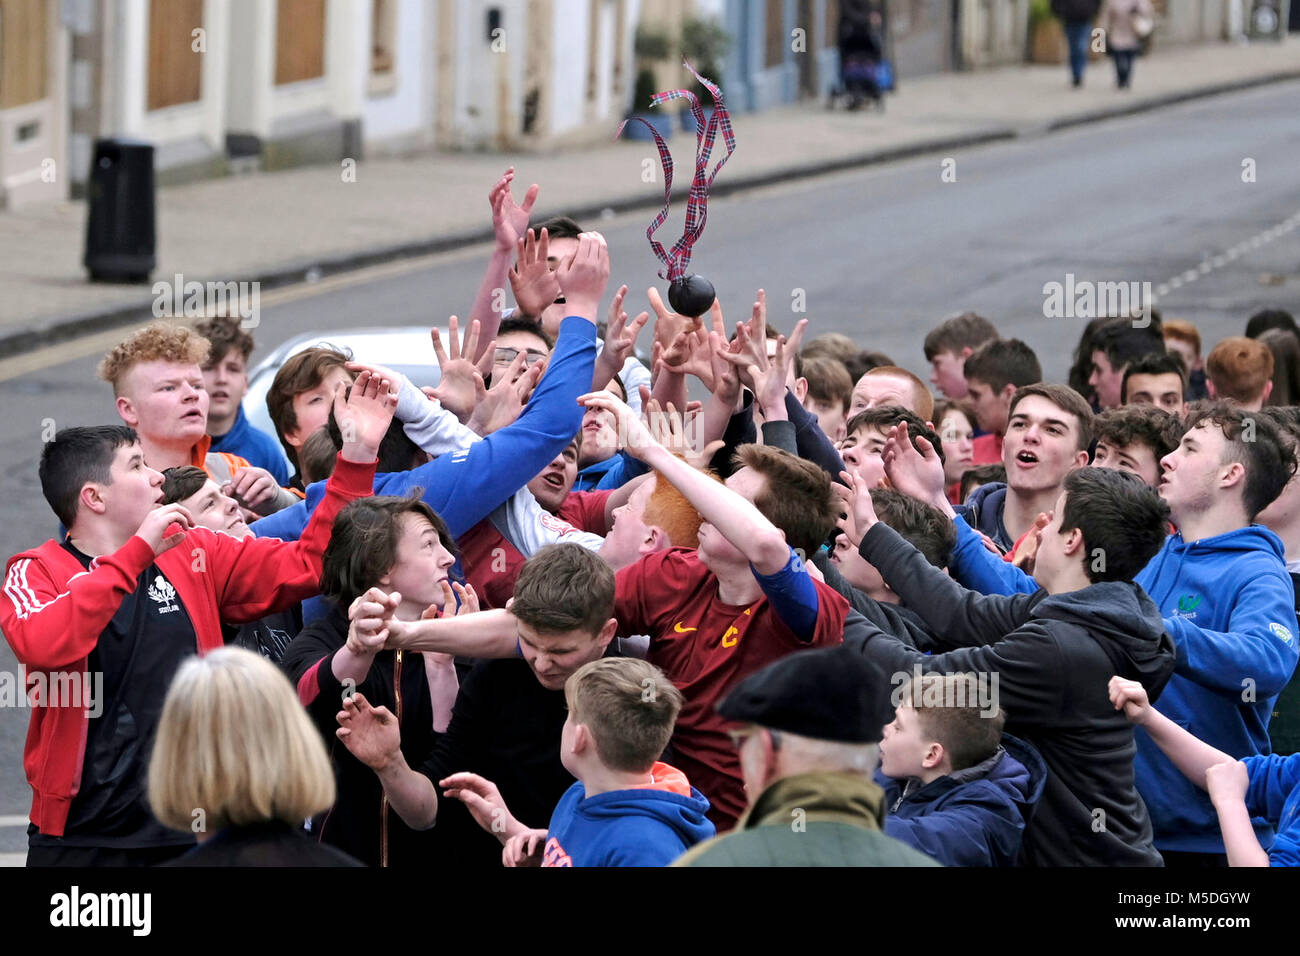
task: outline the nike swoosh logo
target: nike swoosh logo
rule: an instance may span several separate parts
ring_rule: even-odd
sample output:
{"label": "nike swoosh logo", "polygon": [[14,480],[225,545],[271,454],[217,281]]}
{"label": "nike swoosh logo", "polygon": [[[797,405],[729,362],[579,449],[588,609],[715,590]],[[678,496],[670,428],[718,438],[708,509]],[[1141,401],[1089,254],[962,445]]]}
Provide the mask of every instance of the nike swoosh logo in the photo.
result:
{"label": "nike swoosh logo", "polygon": [[680,621],[673,626],[676,633],[689,633],[697,630],[697,627],[683,627]]}

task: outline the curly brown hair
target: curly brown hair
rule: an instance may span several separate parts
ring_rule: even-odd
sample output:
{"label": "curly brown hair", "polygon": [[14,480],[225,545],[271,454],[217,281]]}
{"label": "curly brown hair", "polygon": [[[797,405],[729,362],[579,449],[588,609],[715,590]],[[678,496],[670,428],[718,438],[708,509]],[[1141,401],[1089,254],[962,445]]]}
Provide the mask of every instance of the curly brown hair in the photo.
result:
{"label": "curly brown hair", "polygon": [[115,396],[120,395],[122,382],[129,371],[139,363],[154,361],[160,361],[203,366],[211,349],[209,341],[187,326],[164,323],[153,323],[135,332],[108,352],[98,366],[98,375],[113,386]]}

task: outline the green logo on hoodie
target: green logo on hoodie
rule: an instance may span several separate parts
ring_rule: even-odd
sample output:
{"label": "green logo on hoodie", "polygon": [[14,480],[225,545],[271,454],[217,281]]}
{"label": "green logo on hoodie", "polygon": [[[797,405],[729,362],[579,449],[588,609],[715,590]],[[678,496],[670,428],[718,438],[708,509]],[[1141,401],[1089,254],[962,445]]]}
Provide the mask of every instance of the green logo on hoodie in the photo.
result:
{"label": "green logo on hoodie", "polygon": [[1178,600],[1178,610],[1180,613],[1189,614],[1194,612],[1202,601],[1204,597],[1197,595],[1185,595]]}

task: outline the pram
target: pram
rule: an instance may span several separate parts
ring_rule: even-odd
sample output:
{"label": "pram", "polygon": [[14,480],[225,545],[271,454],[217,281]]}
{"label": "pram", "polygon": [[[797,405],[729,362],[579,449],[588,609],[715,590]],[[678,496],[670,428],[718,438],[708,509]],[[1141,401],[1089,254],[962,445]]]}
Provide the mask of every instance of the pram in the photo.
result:
{"label": "pram", "polygon": [[880,110],[884,109],[883,93],[893,90],[893,67],[885,55],[884,22],[882,12],[872,0],[842,0],[838,32],[840,68],[839,82],[830,92],[827,107],[834,108],[840,100],[844,100],[849,110],[859,109],[868,100]]}

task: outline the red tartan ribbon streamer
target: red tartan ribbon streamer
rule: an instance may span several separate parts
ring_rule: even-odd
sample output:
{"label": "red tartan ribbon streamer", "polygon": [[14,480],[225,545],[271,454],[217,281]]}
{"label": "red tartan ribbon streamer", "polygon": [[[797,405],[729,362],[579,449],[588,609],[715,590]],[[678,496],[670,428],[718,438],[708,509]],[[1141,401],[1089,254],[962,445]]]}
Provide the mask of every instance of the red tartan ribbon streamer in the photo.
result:
{"label": "red tartan ribbon streamer", "polygon": [[[653,220],[646,233],[652,249],[668,270],[659,272],[660,277],[672,281],[686,274],[694,245],[702,234],[706,223],[708,193],[717,174],[735,149],[735,138],[721,92],[717,86],[697,73],[685,60],[683,65],[713,97],[715,106],[712,116],[705,122],[704,112],[697,96],[689,90],[680,89],[656,93],[651,100],[651,105],[656,106],[673,99],[686,99],[695,118],[697,141],[695,171],[688,196],[684,232],[667,253],[653,235],[667,219],[671,201],[673,159],[663,139],[650,123],[635,115],[619,125],[615,138],[619,137],[628,122],[634,120],[643,124],[650,130],[659,152],[665,183],[665,203],[663,209]],[[710,158],[719,130],[723,137],[727,152],[717,163],[711,174],[707,171]]]}

